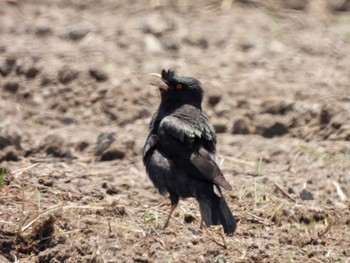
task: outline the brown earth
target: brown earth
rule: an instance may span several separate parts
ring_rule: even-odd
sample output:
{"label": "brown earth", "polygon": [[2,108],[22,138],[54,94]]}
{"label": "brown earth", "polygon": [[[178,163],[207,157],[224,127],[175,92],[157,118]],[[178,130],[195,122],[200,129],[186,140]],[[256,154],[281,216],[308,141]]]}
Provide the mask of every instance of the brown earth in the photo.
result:
{"label": "brown earth", "polygon": [[[1,0],[0,8],[0,262],[295,262],[350,262],[350,95],[350,5],[349,1],[288,1],[229,0],[183,1],[69,0],[35,1]],[[219,229],[200,229],[198,206],[194,200],[181,201],[168,229],[162,229],[169,206],[168,199],[159,195],[146,176],[140,154],[151,117],[159,102],[159,90],[149,85],[151,72],[159,72],[164,68],[176,69],[179,75],[193,76],[201,80],[206,92],[204,107],[218,133],[218,147],[224,174],[233,187],[233,192],[224,193],[239,222],[235,236],[222,237]]]}

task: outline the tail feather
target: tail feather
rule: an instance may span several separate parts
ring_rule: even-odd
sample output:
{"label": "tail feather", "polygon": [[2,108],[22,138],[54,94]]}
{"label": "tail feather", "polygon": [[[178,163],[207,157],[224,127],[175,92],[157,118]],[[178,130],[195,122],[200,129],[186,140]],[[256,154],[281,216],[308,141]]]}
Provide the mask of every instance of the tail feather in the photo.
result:
{"label": "tail feather", "polygon": [[214,194],[211,198],[198,198],[197,200],[199,203],[200,211],[202,219],[206,226],[208,227],[212,225],[222,225],[226,234],[233,234],[236,228],[236,220],[229,207],[228,206],[224,196],[220,197]]}

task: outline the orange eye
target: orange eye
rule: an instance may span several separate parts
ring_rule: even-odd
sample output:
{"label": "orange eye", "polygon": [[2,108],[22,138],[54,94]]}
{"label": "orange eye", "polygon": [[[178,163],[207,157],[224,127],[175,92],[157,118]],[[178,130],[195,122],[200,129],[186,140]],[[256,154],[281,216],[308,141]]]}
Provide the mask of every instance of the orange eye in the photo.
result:
{"label": "orange eye", "polygon": [[182,89],[183,88],[182,83],[181,85],[180,83],[176,85],[177,90],[178,89]]}

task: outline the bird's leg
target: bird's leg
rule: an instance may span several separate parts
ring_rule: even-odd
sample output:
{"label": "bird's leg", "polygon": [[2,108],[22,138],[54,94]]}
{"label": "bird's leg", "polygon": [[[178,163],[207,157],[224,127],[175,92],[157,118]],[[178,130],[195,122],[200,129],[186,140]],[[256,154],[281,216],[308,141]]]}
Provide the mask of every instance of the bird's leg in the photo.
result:
{"label": "bird's leg", "polygon": [[172,214],[177,206],[179,201],[179,196],[171,193],[170,192],[171,207],[167,218],[164,226],[164,229],[168,227],[169,222],[171,218]]}

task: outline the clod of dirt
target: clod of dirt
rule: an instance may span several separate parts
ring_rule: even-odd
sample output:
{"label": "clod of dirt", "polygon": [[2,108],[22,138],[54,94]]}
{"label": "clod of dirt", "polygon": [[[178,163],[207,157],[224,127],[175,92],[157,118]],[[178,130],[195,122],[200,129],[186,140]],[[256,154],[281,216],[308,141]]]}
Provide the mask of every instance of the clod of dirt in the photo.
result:
{"label": "clod of dirt", "polygon": [[65,67],[60,70],[59,69],[58,76],[58,80],[63,84],[67,84],[69,83],[78,77],[79,73],[78,71],[68,68]]}
{"label": "clod of dirt", "polygon": [[149,248],[149,254],[151,255],[155,254],[157,250],[164,250],[164,248],[161,243],[157,242],[155,243],[153,243]]}
{"label": "clod of dirt", "polygon": [[255,122],[256,130],[255,128],[255,133],[262,136],[266,138],[271,138],[277,136],[281,136],[288,133],[288,127],[285,123],[285,120],[284,120],[280,118],[273,118],[272,116],[266,115],[261,115]]}
{"label": "clod of dirt", "polygon": [[25,76],[29,79],[35,78],[39,73],[39,69],[38,69],[35,67],[32,66],[28,68],[25,72]]}
{"label": "clod of dirt", "polygon": [[235,120],[233,125],[232,132],[234,134],[250,134],[252,129],[250,126],[249,121],[249,120],[245,118],[241,118],[236,120]]}
{"label": "clod of dirt", "polygon": [[225,133],[227,130],[227,121],[223,120],[214,119],[213,121],[212,119],[212,123],[216,133]]}
{"label": "clod of dirt", "polygon": [[322,108],[322,109],[319,116],[319,120],[321,125],[326,125],[331,121],[331,117],[332,117],[330,112],[329,109],[325,108]]}
{"label": "clod of dirt", "polygon": [[89,142],[85,141],[81,141],[76,144],[76,149],[79,151],[84,151],[89,146]]}
{"label": "clod of dirt", "polygon": [[55,217],[51,216],[41,223],[35,226],[32,231],[31,238],[34,242],[35,240],[36,247],[39,251],[43,251],[44,250],[48,247],[50,246],[53,236],[54,232],[54,227]]}
{"label": "clod of dirt", "polygon": [[304,188],[299,194],[300,198],[303,200],[314,200],[314,196],[313,196],[312,192],[311,192],[308,190]]}
{"label": "clod of dirt", "polygon": [[108,79],[108,75],[103,71],[99,69],[94,68],[90,68],[92,69],[89,69],[89,73],[91,77],[95,79],[96,81],[101,82],[106,81]]}
{"label": "clod of dirt", "polygon": [[55,76],[48,74],[43,74],[41,78],[41,83],[40,83],[42,86],[46,86],[50,84],[55,83]]}
{"label": "clod of dirt", "polygon": [[103,153],[99,159],[101,161],[109,161],[118,159],[122,159],[126,155],[126,151],[125,147],[118,142],[115,142],[104,152]]}
{"label": "clod of dirt", "polygon": [[28,65],[31,63],[27,61],[19,61],[17,64],[16,70],[16,74],[19,75],[24,75],[26,78],[31,79],[36,77],[39,73],[40,72],[39,69],[32,65]]}
{"label": "clod of dirt", "polygon": [[208,98],[208,104],[213,107],[214,106],[219,103],[222,97],[221,95],[210,95]]}
{"label": "clod of dirt", "polygon": [[162,36],[163,34],[172,30],[176,27],[173,20],[156,15],[155,15],[147,17],[147,21],[142,22],[141,28],[142,32],[146,34],[151,34],[158,37]]}
{"label": "clod of dirt", "polygon": [[68,253],[66,253],[70,251],[67,251],[67,246],[64,244],[58,244],[58,245],[51,249],[47,249],[39,254],[38,257],[38,261],[39,263],[54,262],[52,263],[64,262],[68,259],[69,259],[71,255]]}
{"label": "clod of dirt", "polygon": [[14,68],[16,61],[14,58],[7,58],[4,63],[0,66],[0,74],[4,77],[5,77],[11,73]]}
{"label": "clod of dirt", "polygon": [[338,12],[345,12],[350,10],[350,1],[348,0],[334,0],[332,1],[327,1],[328,6],[331,11]]}
{"label": "clod of dirt", "polygon": [[44,151],[49,155],[51,155],[54,157],[62,157],[66,158],[73,159],[75,158],[69,149],[66,148],[64,141],[65,140],[58,135],[54,134],[51,135],[49,135],[44,138],[43,147]]}
{"label": "clod of dirt", "polygon": [[19,86],[18,82],[14,82],[10,81],[12,82],[7,82],[3,87],[4,91],[8,92],[13,93],[13,94],[17,92],[19,88]]}
{"label": "clod of dirt", "polygon": [[6,147],[3,151],[0,152],[0,162],[7,161],[18,161],[19,157],[19,155],[17,151],[13,146],[8,146],[10,147]]}
{"label": "clod of dirt", "polygon": [[44,178],[40,178],[38,181],[38,183],[44,186],[48,187],[52,187],[54,183],[52,179],[53,178],[46,177],[42,177]]}
{"label": "clod of dirt", "polygon": [[190,46],[194,46],[198,47],[202,49],[207,49],[209,47],[209,43],[206,38],[202,37],[198,37],[194,36],[191,35],[184,38],[183,41],[184,43],[190,45]]}
{"label": "clod of dirt", "polygon": [[94,152],[95,156],[97,156],[101,155],[104,151],[108,149],[113,142],[115,141],[116,133],[114,132],[101,132],[98,136],[96,146]]}
{"label": "clod of dirt", "polygon": [[53,33],[52,29],[50,27],[46,26],[40,26],[36,28],[35,31],[36,36],[41,37],[47,37],[52,35]]}
{"label": "clod of dirt", "polygon": [[22,149],[21,144],[21,136],[15,131],[5,129],[7,130],[0,130],[0,149],[3,149],[8,146],[13,146],[17,149]]}
{"label": "clod of dirt", "polygon": [[268,100],[261,103],[261,113],[276,114],[284,115],[285,114],[288,112],[293,110],[295,104],[284,101],[276,100]]}
{"label": "clod of dirt", "polygon": [[283,4],[283,7],[286,8],[290,9],[299,10],[301,11],[306,9],[308,4],[308,0],[284,0],[280,2],[284,3]]}
{"label": "clod of dirt", "polygon": [[196,217],[194,215],[186,213],[184,216],[184,222],[189,224],[195,221],[196,221]]}

